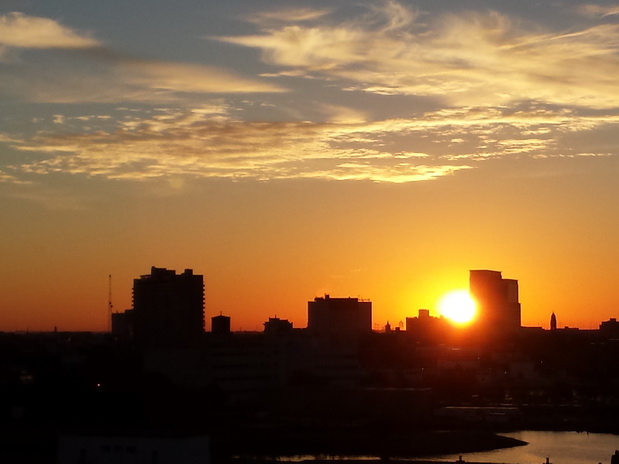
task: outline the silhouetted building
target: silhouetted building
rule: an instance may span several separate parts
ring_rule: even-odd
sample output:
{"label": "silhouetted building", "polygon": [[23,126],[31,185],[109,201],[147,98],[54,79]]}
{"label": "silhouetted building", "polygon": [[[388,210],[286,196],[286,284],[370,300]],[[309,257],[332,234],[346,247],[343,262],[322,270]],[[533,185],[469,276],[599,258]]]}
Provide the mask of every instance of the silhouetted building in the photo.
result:
{"label": "silhouetted building", "polygon": [[430,311],[427,309],[420,309],[418,313],[418,317],[406,317],[406,334],[418,342],[426,344],[438,344],[447,342],[448,336],[449,324],[442,318],[430,316]]}
{"label": "silhouetted building", "polygon": [[477,305],[477,321],[476,325],[484,330],[494,333],[503,333],[521,328],[521,308],[518,298],[518,280],[504,279],[499,271],[485,270],[470,270],[470,293]]}
{"label": "silhouetted building", "polygon": [[231,332],[230,324],[231,318],[227,316],[220,315],[211,318],[211,332],[218,335],[225,334],[230,334]]}
{"label": "silhouetted building", "polygon": [[267,334],[278,334],[287,333],[291,332],[293,328],[293,324],[289,321],[285,319],[281,319],[277,317],[269,318],[269,320],[264,323],[264,332]]}
{"label": "silhouetted building", "polygon": [[111,318],[111,328],[112,334],[118,337],[123,338],[128,338],[133,335],[133,331],[132,310],[127,310],[121,313],[112,313]]}
{"label": "silhouetted building", "polygon": [[356,336],[371,333],[372,329],[372,305],[370,301],[359,300],[358,298],[331,298],[328,294],[323,297],[317,297],[312,301],[308,302],[308,330],[312,333],[319,335],[352,335]]}
{"label": "silhouetted building", "polygon": [[555,313],[553,312],[550,319],[550,330],[554,330],[553,331],[557,330],[557,321]]}
{"label": "silhouetted building", "polygon": [[133,322],[134,334],[136,341],[151,345],[173,345],[190,343],[200,338],[204,331],[204,288],[202,275],[194,275],[192,269],[187,269],[181,274],[177,275],[174,270],[152,267],[150,275],[143,275],[138,279],[134,279],[133,292]]}
{"label": "silhouetted building", "polygon": [[605,338],[619,339],[619,323],[616,318],[611,318],[607,321],[604,321],[600,323],[599,330],[601,335]]}

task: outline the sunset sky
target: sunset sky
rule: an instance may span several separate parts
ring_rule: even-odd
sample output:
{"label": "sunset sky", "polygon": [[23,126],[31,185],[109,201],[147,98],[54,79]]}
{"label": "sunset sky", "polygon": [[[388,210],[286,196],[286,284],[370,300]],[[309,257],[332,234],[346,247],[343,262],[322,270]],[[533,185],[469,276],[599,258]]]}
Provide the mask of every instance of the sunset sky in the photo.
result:
{"label": "sunset sky", "polygon": [[519,282],[523,325],[548,327],[553,310],[561,327],[597,328],[600,322],[619,315],[619,3],[570,1],[375,1],[246,1],[4,0],[0,10],[0,330],[103,330],[107,328],[108,277],[111,273],[114,310],[130,309],[132,281],[155,266],[204,274],[207,320],[221,312],[232,317],[232,330],[260,330],[269,316],[289,319],[299,328],[307,324],[307,301],[324,294],[371,299],[375,325],[396,324],[425,307],[435,316],[437,301],[447,291],[468,286],[468,269],[494,269]]}

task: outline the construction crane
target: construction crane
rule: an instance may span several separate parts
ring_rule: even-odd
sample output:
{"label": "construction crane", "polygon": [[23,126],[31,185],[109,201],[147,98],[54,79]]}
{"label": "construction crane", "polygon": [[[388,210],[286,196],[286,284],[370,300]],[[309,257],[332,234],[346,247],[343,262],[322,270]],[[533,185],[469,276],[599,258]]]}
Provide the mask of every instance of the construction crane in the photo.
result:
{"label": "construction crane", "polygon": [[108,279],[108,325],[108,332],[112,332],[112,313],[113,309],[112,298],[112,276],[113,275],[109,274]]}

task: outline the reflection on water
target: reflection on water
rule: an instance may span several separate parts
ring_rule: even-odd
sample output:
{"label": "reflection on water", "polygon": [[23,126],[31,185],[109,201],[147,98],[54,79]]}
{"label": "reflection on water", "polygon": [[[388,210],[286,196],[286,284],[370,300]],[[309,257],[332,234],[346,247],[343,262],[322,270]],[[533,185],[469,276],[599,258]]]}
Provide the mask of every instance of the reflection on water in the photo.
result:
{"label": "reflection on water", "polygon": [[[619,436],[610,434],[598,434],[583,432],[556,432],[534,431],[522,431],[511,433],[501,434],[527,442],[528,445],[513,448],[484,452],[462,454],[464,461],[478,462],[533,464],[543,464],[549,457],[552,464],[609,464],[611,457],[615,450],[619,448]],[[458,459],[458,455],[435,456],[435,460],[447,460],[454,461]]]}
{"label": "reflection on water", "polygon": [[276,458],[275,460],[281,462],[290,463],[294,463],[308,461],[321,461],[325,460],[342,461],[350,460],[359,461],[375,461],[380,458],[377,456],[350,456],[328,455],[297,455],[293,456],[281,456]]}
{"label": "reflection on water", "polygon": [[[578,432],[522,431],[502,434],[529,443],[524,446],[483,452],[469,453],[458,455],[444,455],[421,459],[431,461],[457,461],[460,455],[465,462],[501,463],[512,464],[544,464],[547,457],[552,464],[609,464],[614,451],[619,448],[619,435]],[[317,460],[378,460],[379,456],[359,456],[303,455],[275,458],[284,463]],[[407,459],[393,458],[397,460],[409,460]]]}

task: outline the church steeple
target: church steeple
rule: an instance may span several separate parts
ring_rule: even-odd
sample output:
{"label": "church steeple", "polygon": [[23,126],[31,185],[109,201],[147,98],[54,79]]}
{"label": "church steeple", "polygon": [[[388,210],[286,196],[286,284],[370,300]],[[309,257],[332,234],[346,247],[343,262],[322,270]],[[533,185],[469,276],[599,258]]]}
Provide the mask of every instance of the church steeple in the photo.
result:
{"label": "church steeple", "polygon": [[553,312],[550,319],[550,330],[556,330],[557,328],[557,320],[554,312]]}

